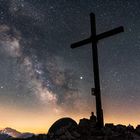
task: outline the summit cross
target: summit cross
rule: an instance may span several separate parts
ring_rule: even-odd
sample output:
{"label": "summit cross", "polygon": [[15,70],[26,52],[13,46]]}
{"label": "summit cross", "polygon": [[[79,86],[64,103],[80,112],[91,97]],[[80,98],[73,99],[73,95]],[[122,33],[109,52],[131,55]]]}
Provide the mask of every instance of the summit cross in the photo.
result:
{"label": "summit cross", "polygon": [[91,43],[92,45],[92,50],[93,66],[94,80],[94,84],[95,88],[92,88],[92,95],[94,95],[96,100],[96,109],[97,123],[97,127],[101,128],[104,127],[104,123],[103,112],[101,98],[100,81],[99,72],[98,55],[98,51],[97,44],[99,40],[112,36],[119,33],[124,32],[124,30],[123,26],[118,27],[108,31],[104,32],[100,34],[96,35],[96,26],[95,17],[94,13],[92,13],[90,14],[91,30],[91,36],[88,38],[78,42],[71,44],[71,47],[72,49],[83,46],[84,45]]}

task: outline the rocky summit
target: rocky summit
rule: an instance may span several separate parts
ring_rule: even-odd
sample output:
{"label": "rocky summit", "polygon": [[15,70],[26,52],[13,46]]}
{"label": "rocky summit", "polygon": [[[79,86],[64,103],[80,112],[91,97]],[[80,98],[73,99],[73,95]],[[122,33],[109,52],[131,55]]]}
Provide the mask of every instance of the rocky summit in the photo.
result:
{"label": "rocky summit", "polygon": [[127,126],[119,124],[120,125],[115,125],[111,123],[105,124],[105,126],[101,129],[100,130],[97,126],[96,117],[92,112],[90,119],[84,118],[79,121],[79,124],[78,124],[73,120],[70,118],[63,118],[55,122],[49,130],[48,135],[48,140],[140,140],[140,127],[139,125],[135,130],[133,126],[130,126],[132,125]]}

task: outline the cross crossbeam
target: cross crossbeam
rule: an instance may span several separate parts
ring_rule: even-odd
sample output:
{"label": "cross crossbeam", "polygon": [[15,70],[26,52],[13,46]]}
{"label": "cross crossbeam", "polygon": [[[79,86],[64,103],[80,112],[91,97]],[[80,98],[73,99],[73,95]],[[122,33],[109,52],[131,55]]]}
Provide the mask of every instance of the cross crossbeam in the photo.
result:
{"label": "cross crossbeam", "polygon": [[[98,42],[100,40],[113,35],[120,33],[124,31],[124,28],[121,26],[119,27],[106,32],[100,34],[96,36],[97,37],[93,39]],[[71,48],[75,48],[88,44],[92,42],[92,37],[90,37],[86,39],[75,43],[71,44]]]}
{"label": "cross crossbeam", "polygon": [[101,96],[100,83],[99,72],[98,55],[98,51],[97,44],[99,40],[115,35],[119,33],[124,32],[124,28],[121,26],[117,28],[107,31],[98,35],[96,35],[96,26],[95,17],[94,13],[92,13],[90,14],[91,30],[91,35],[90,37],[86,39],[72,44],[71,47],[71,48],[75,48],[80,47],[87,44],[92,43],[92,49],[93,65],[94,80],[94,84],[95,88],[93,89],[92,87],[92,92],[95,92],[91,94],[94,95],[95,95],[96,103],[96,108],[97,122],[97,126],[100,128],[102,128],[104,125],[103,112],[101,100]]}

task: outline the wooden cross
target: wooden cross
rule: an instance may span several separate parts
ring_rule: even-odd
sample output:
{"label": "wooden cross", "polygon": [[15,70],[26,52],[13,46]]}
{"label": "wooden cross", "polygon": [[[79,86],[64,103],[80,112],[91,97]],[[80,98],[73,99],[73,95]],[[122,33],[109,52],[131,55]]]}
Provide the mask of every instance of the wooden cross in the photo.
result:
{"label": "wooden cross", "polygon": [[99,76],[99,72],[98,55],[97,42],[100,40],[119,33],[122,32],[124,32],[124,28],[121,26],[117,28],[113,29],[103,33],[96,35],[96,26],[95,17],[94,13],[92,13],[90,14],[91,30],[91,35],[90,37],[86,39],[72,44],[71,47],[72,48],[76,48],[81,46],[84,45],[91,43],[92,43],[92,49],[93,65],[94,80],[94,84],[95,88],[92,88],[92,95],[95,95],[96,103],[96,109],[97,123],[97,127],[102,128],[104,125],[103,113],[101,99],[100,81]]}

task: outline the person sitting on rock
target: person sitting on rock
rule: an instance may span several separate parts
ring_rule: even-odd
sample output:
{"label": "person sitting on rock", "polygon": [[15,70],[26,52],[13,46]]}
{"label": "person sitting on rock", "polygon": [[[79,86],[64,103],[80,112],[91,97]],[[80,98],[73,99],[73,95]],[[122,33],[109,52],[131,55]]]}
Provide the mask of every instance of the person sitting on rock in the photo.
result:
{"label": "person sitting on rock", "polygon": [[91,112],[90,120],[92,123],[96,123],[96,115],[95,117],[94,112]]}

